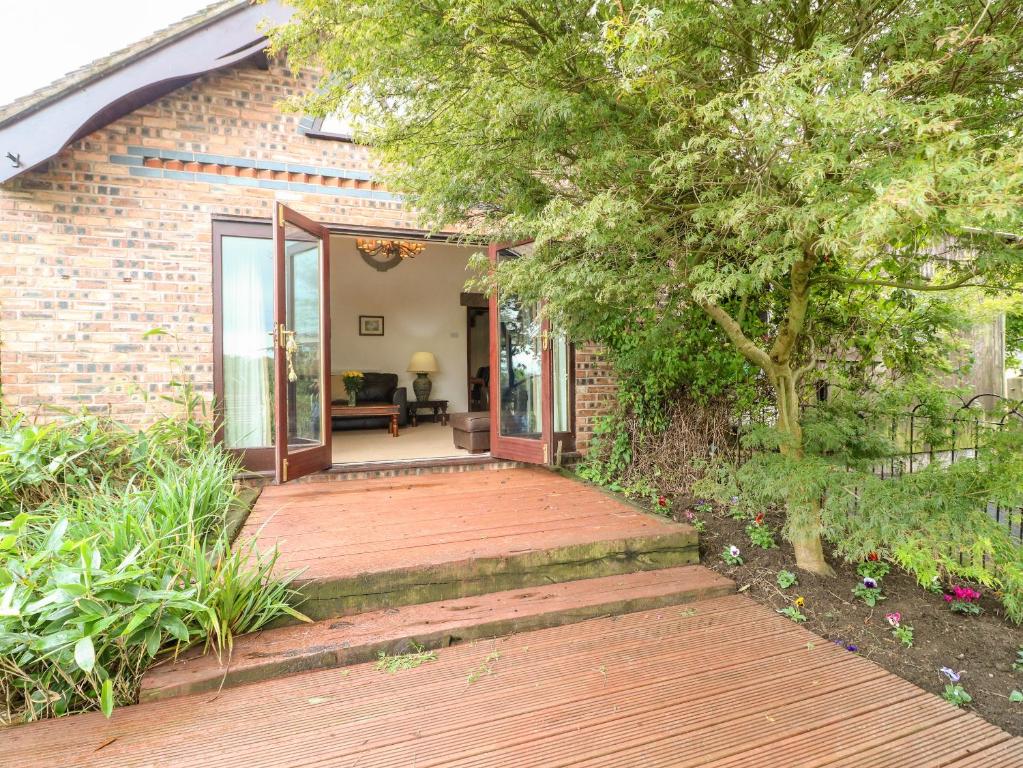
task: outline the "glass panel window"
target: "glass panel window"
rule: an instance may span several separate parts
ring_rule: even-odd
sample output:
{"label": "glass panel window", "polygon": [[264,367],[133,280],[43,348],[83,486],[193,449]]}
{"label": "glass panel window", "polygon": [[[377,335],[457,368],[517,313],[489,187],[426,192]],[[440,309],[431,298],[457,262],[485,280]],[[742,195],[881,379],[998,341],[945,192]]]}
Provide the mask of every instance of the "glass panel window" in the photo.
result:
{"label": "glass panel window", "polygon": [[354,133],[354,125],[348,118],[337,114],[333,114],[324,117],[318,128],[319,132],[346,137],[351,137]]}
{"label": "glass panel window", "polygon": [[274,446],[274,356],[272,332],[273,326],[273,247],[270,239],[224,236],[221,241],[223,336],[223,393],[224,445],[236,449]]}

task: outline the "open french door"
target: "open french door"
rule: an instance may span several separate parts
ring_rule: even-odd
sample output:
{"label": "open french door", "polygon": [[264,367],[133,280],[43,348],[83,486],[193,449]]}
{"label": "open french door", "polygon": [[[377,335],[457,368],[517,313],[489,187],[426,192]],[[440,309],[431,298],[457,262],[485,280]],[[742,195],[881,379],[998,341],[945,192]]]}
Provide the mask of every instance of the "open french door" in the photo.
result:
{"label": "open french door", "polygon": [[[553,334],[548,320],[544,317],[539,304],[527,302],[498,290],[490,296],[490,376],[491,456],[535,464],[553,463],[556,446],[563,445],[572,432],[571,424],[570,349],[563,335]],[[511,245],[491,245],[489,251],[491,263],[495,267],[502,261],[528,255],[534,245],[530,242]]]}
{"label": "open french door", "polygon": [[329,246],[329,233],[324,227],[278,202],[273,216],[274,280],[274,340],[275,481],[281,483],[331,466]]}

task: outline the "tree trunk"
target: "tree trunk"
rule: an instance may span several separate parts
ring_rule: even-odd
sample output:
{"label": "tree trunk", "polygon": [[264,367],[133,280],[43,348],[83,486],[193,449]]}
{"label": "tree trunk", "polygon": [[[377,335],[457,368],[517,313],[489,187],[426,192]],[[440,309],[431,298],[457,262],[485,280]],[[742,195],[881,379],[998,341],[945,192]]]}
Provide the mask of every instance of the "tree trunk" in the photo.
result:
{"label": "tree trunk", "polygon": [[[819,499],[802,494],[794,487],[790,490],[786,505],[789,536],[794,548],[797,568],[820,575],[832,577],[836,574],[825,559],[820,532],[821,526]],[[794,372],[786,365],[771,376],[775,388],[778,412],[776,425],[781,437],[780,451],[784,456],[799,460],[804,456],[799,402]]]}

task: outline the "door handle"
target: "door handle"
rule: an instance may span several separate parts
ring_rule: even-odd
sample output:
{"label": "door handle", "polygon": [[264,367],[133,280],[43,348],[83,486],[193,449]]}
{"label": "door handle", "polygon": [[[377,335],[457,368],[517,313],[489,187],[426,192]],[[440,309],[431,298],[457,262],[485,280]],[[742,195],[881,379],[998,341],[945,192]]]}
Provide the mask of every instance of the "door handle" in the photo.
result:
{"label": "door handle", "polygon": [[278,325],[278,342],[285,356],[288,380],[292,382],[297,381],[297,374],[294,367],[294,356],[297,349],[297,342],[295,338],[295,331],[287,329],[285,325],[282,323]]}

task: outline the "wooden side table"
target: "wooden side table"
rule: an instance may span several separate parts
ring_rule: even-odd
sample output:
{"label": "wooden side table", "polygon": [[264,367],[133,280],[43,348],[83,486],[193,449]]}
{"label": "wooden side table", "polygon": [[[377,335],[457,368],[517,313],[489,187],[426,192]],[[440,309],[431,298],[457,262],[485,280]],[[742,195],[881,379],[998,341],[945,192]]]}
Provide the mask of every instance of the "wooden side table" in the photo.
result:
{"label": "wooden side table", "polygon": [[356,418],[378,416],[389,416],[390,420],[388,430],[393,437],[399,437],[398,417],[400,413],[400,406],[395,404],[379,404],[375,405],[358,405],[354,406],[342,405],[331,405],[331,417],[342,418]]}
{"label": "wooden side table", "polygon": [[418,426],[418,418],[417,414],[418,410],[430,408],[433,412],[434,422],[439,421],[444,427],[449,424],[448,404],[448,400],[414,400],[408,402],[408,416],[412,426]]}

